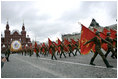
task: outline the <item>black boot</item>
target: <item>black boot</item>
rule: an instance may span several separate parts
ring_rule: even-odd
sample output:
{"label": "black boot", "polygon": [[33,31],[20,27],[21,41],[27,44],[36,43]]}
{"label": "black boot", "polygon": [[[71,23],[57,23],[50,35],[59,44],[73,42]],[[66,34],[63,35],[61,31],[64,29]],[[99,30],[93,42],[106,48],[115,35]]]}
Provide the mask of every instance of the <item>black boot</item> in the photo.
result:
{"label": "black boot", "polygon": [[93,57],[90,62],[91,65],[96,65],[93,63],[94,59]]}
{"label": "black boot", "polygon": [[112,54],[111,58],[115,59],[113,55]]}
{"label": "black boot", "polygon": [[107,56],[107,54],[105,54],[105,59]]}
{"label": "black boot", "polygon": [[106,59],[103,60],[107,67],[108,68],[112,68],[114,67],[110,65]]}
{"label": "black boot", "polygon": [[9,62],[9,58],[7,56],[6,58],[7,62]]}
{"label": "black boot", "polygon": [[115,55],[116,60],[117,59],[117,55]]}

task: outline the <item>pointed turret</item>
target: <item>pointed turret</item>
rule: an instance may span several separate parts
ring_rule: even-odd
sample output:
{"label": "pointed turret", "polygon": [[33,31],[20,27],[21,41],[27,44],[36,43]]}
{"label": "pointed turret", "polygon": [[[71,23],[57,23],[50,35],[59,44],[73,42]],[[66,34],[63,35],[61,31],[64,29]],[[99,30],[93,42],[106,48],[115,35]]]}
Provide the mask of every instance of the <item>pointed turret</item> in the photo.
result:
{"label": "pointed turret", "polygon": [[91,22],[89,27],[100,27],[99,22],[98,24],[94,18],[92,20],[92,22]]}
{"label": "pointed turret", "polygon": [[24,32],[25,28],[24,23],[23,24],[22,29]]}
{"label": "pointed turret", "polygon": [[9,30],[9,25],[7,20],[6,29],[7,30]]}

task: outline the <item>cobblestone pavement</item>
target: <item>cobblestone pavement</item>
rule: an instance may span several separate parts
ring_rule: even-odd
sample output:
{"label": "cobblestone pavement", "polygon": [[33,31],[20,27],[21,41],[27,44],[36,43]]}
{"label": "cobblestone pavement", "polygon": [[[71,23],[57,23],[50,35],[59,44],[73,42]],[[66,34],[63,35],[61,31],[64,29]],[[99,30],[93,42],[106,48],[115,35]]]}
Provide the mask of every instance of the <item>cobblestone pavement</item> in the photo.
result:
{"label": "cobblestone pavement", "polygon": [[11,54],[9,60],[10,58],[10,62],[6,62],[4,66],[1,70],[1,77],[4,78],[117,78],[117,59],[112,59],[109,54],[107,58],[110,64],[114,66],[114,68],[106,68],[106,67],[102,59],[99,55],[97,56],[94,62],[96,65],[97,66],[93,66],[89,65],[90,60],[93,55],[93,53],[90,53],[86,55],[78,55],[74,57],[74,56],[69,57],[68,54],[66,54],[67,58],[64,58],[62,55],[62,58],[59,58],[59,55],[56,55],[58,60],[51,60],[51,56],[45,57],[42,55],[41,54],[39,58],[36,58],[35,54],[31,57],[27,56],[29,55],[23,56],[20,54]]}

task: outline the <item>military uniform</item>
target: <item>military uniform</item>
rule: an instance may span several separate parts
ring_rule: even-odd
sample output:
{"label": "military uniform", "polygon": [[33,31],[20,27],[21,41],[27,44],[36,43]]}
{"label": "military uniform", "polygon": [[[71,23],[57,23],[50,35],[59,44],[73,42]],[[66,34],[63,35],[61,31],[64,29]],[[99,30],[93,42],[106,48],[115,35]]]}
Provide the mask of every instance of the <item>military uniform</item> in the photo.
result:
{"label": "military uniform", "polygon": [[[90,64],[92,65],[96,65],[92,62],[94,62],[94,60],[98,54],[102,57],[103,60],[107,67],[114,67],[110,65],[104,55],[102,51],[101,50],[101,43],[106,42],[106,41],[102,39],[97,36],[93,38],[84,44],[85,45],[91,42],[94,42],[95,44],[95,51],[94,55],[91,59]],[[97,32],[96,35],[98,34]]]}
{"label": "military uniform", "polygon": [[45,57],[47,54],[47,48],[46,47],[42,47],[42,51],[44,48],[44,52],[43,53]]}
{"label": "military uniform", "polygon": [[51,58],[53,61],[53,56],[57,61],[57,59],[55,55],[56,50],[55,49],[55,45],[54,44],[50,46],[49,49],[49,50],[52,49],[52,54]]}
{"label": "military uniform", "polygon": [[78,47],[80,45],[75,44],[75,50],[76,48],[75,55],[76,57],[78,51],[80,54],[81,56],[81,54]]}
{"label": "military uniform", "polygon": [[29,52],[30,55],[29,56],[31,57],[33,53],[32,49],[30,47]]}
{"label": "military uniform", "polygon": [[5,56],[8,62],[9,62],[10,51],[10,47],[9,49],[8,47],[5,53]]}
{"label": "military uniform", "polygon": [[21,51],[22,57],[23,55],[23,48]]}
{"label": "military uniform", "polygon": [[115,39],[112,40],[116,42],[115,45],[116,49],[115,47],[115,52],[117,55],[117,35]]}
{"label": "military uniform", "polygon": [[61,51],[60,57],[61,59],[62,53],[66,59],[66,55],[64,53],[64,48],[62,47],[65,47],[61,44],[62,45],[57,46],[60,47]]}
{"label": "military uniform", "polygon": [[72,50],[72,45],[70,44],[68,44],[69,50],[69,57],[71,57],[70,53],[71,54],[72,52],[73,56],[75,56]]}
{"label": "military uniform", "polygon": [[[110,52],[111,51],[112,52],[112,56],[110,57],[114,58],[114,55],[117,59],[117,56],[115,52],[111,46],[112,45],[107,44],[109,45],[107,45],[108,49],[105,55],[106,58],[107,56]],[[105,40],[106,40],[111,43],[113,44],[113,41],[108,35]]]}
{"label": "military uniform", "polygon": [[45,53],[47,57],[49,53],[48,54],[48,49],[46,45],[45,49]]}
{"label": "military uniform", "polygon": [[39,52],[38,48],[36,48],[36,56],[37,58],[41,56],[38,54]]}
{"label": "military uniform", "polygon": [[25,54],[26,57],[27,51],[26,47],[24,50]]}

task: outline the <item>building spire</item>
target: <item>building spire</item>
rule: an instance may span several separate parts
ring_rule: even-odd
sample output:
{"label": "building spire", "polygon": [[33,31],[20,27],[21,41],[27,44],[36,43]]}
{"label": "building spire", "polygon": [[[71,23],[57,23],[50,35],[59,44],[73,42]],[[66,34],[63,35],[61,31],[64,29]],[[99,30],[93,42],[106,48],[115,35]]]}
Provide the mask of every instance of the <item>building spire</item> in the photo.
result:
{"label": "building spire", "polygon": [[8,17],[7,19],[7,25],[8,23]]}
{"label": "building spire", "polygon": [[22,30],[25,30],[24,19],[23,22]]}
{"label": "building spire", "polygon": [[23,27],[24,25],[24,18],[23,20]]}
{"label": "building spire", "polygon": [[6,29],[10,30],[9,29],[9,24],[7,19]]}

